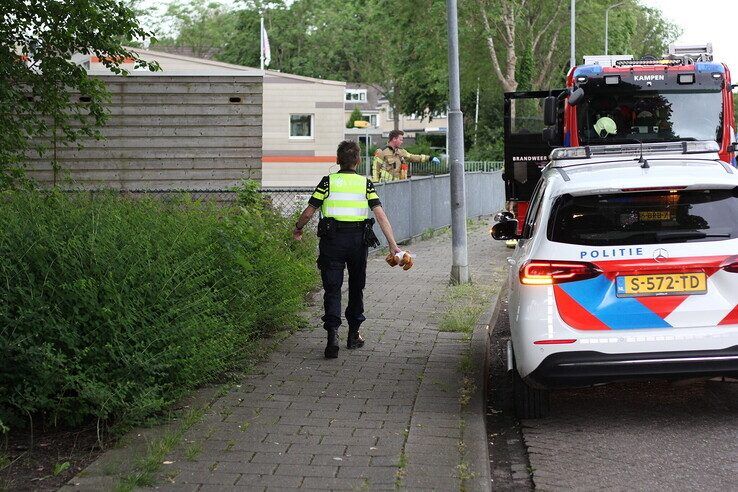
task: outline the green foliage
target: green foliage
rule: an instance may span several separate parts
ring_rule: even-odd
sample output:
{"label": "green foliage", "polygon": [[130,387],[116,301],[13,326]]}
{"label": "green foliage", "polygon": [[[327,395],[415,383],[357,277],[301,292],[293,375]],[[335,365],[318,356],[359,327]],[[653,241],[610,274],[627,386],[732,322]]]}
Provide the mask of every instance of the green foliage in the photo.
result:
{"label": "green foliage", "polygon": [[532,89],[535,72],[535,63],[533,55],[533,51],[531,41],[531,37],[529,34],[525,39],[524,47],[522,51],[516,67],[516,76],[518,83],[517,91],[528,91]]}
{"label": "green foliage", "polygon": [[501,161],[504,157],[504,144],[502,128],[498,127],[494,128],[482,127],[478,129],[477,143],[468,150],[465,157],[467,161]]}
{"label": "green foliage", "polygon": [[357,107],[355,107],[350,115],[349,119],[346,124],[346,128],[354,128],[354,125],[355,121],[359,121],[363,120],[363,116],[361,110]]}
{"label": "green foliage", "polygon": [[53,466],[53,468],[52,472],[53,476],[57,476],[64,472],[65,471],[70,468],[71,464],[67,461],[63,462],[57,463]]}
{"label": "green foliage", "polygon": [[255,180],[244,180],[239,186],[234,189],[237,195],[237,201],[240,206],[249,208],[263,206],[264,200],[260,192],[259,193],[260,186],[259,182]]}
{"label": "green foliage", "polygon": [[21,425],[28,415],[49,424],[76,425],[93,417],[126,424],[138,422],[166,407],[183,393],[214,378],[243,361],[255,339],[295,323],[306,293],[315,286],[317,278],[314,262],[315,240],[308,235],[301,243],[291,240],[291,222],[250,199],[244,207],[217,209],[183,199],[169,203],[147,200],[125,200],[114,194],[86,195],[13,191],[0,196],[0,332],[0,419],[11,427]]}
{"label": "green foliage", "polygon": [[[42,155],[48,148],[73,144],[83,136],[100,138],[97,127],[105,122],[107,114],[104,108],[107,92],[102,82],[88,77],[85,69],[71,61],[72,54],[93,54],[101,58],[103,64],[115,73],[126,73],[119,66],[123,59],[129,57],[135,59],[135,68],[144,67],[154,70],[159,66],[142,61],[134,52],[122,47],[121,42],[149,36],[138,24],[135,11],[116,0],[48,2],[17,0],[4,0],[0,7],[0,74],[0,106],[5,110],[0,113],[0,189],[18,186],[22,179],[22,172],[17,169],[30,149]],[[69,98],[70,91],[89,97],[89,102],[81,102],[78,97]],[[58,165],[52,161],[52,169]]]}
{"label": "green foliage", "polygon": [[207,0],[177,0],[169,4],[166,11],[160,20],[157,31],[158,35],[157,41],[151,44],[151,49],[156,49],[156,44],[182,46],[192,48],[194,56],[199,57],[207,56],[212,50],[226,45],[231,39],[235,32],[238,19],[238,14],[221,3]]}
{"label": "green foliage", "polygon": [[414,144],[410,145],[404,145],[403,147],[409,152],[413,154],[419,154],[432,155],[436,154],[432,151],[430,141],[423,135],[417,133],[416,139]]}

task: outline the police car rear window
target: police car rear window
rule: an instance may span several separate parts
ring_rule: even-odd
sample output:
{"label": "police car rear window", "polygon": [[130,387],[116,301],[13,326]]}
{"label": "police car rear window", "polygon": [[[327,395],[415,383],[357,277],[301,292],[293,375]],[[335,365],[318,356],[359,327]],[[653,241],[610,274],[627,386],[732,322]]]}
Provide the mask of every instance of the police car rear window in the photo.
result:
{"label": "police car rear window", "polygon": [[555,242],[594,246],[651,244],[725,240],[738,237],[738,190],[673,190],[580,196],[564,195],[558,198],[553,208],[547,231],[548,239]]}

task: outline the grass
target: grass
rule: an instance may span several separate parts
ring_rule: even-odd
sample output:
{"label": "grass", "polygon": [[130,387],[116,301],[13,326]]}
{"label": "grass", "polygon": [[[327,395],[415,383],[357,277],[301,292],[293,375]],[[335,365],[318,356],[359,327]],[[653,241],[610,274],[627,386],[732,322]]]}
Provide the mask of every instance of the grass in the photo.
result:
{"label": "grass", "polygon": [[457,477],[461,480],[460,489],[461,492],[466,492],[467,488],[467,482],[475,477],[474,473],[470,470],[470,466],[466,459],[467,450],[464,439],[466,430],[466,422],[464,418],[461,418],[459,422],[459,426],[461,433],[461,438],[458,444],[458,448],[460,459],[459,463],[456,468],[457,472]]}
{"label": "grass", "polygon": [[406,473],[406,469],[408,461],[407,456],[405,453],[404,448],[398,459],[397,465],[398,469],[395,476],[395,487],[398,489],[402,488],[402,482],[404,478]]}
{"label": "grass", "polygon": [[207,408],[191,409],[186,415],[185,415],[180,424],[176,429],[165,433],[163,437],[152,442],[149,446],[146,455],[137,461],[133,470],[126,476],[121,479],[116,488],[117,492],[128,492],[138,487],[154,486],[154,475],[159,469],[164,459],[179,443],[187,430],[200,421]]}
{"label": "grass", "polygon": [[447,287],[446,299],[447,303],[451,306],[443,316],[439,325],[439,330],[443,332],[453,332],[471,334],[480,316],[484,313],[487,308],[491,298],[496,289],[490,285],[470,284],[461,284]]}
{"label": "grass", "polygon": [[195,442],[190,444],[185,451],[185,456],[188,461],[196,461],[197,457],[199,456],[203,449],[202,443],[199,442]]}

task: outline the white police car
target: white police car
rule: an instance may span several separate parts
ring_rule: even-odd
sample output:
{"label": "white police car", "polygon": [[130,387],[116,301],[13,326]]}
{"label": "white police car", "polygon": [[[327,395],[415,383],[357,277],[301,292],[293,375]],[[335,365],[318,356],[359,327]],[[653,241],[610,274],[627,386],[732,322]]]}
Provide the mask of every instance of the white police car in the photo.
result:
{"label": "white police car", "polygon": [[492,232],[494,239],[520,239],[510,261],[509,311],[512,347],[508,347],[508,366],[512,369],[516,408],[522,418],[542,417],[548,410],[548,388],[577,387],[622,380],[654,377],[679,378],[738,374],[738,170],[719,160],[715,142],[672,142],[555,149],[535,191],[521,236],[515,234],[517,223],[509,212],[500,212]]}

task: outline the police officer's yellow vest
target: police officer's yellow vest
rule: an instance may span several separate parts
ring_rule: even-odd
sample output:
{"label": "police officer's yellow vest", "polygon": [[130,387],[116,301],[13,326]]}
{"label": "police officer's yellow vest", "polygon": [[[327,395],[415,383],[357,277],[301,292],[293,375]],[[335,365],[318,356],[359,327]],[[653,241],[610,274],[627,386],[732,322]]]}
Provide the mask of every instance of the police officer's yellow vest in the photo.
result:
{"label": "police officer's yellow vest", "polygon": [[333,218],[338,221],[347,222],[354,222],[363,221],[367,219],[369,215],[369,209],[367,195],[367,178],[361,175],[350,173],[335,173],[329,175],[329,182],[328,195],[324,200],[321,207],[321,212],[324,218]]}

